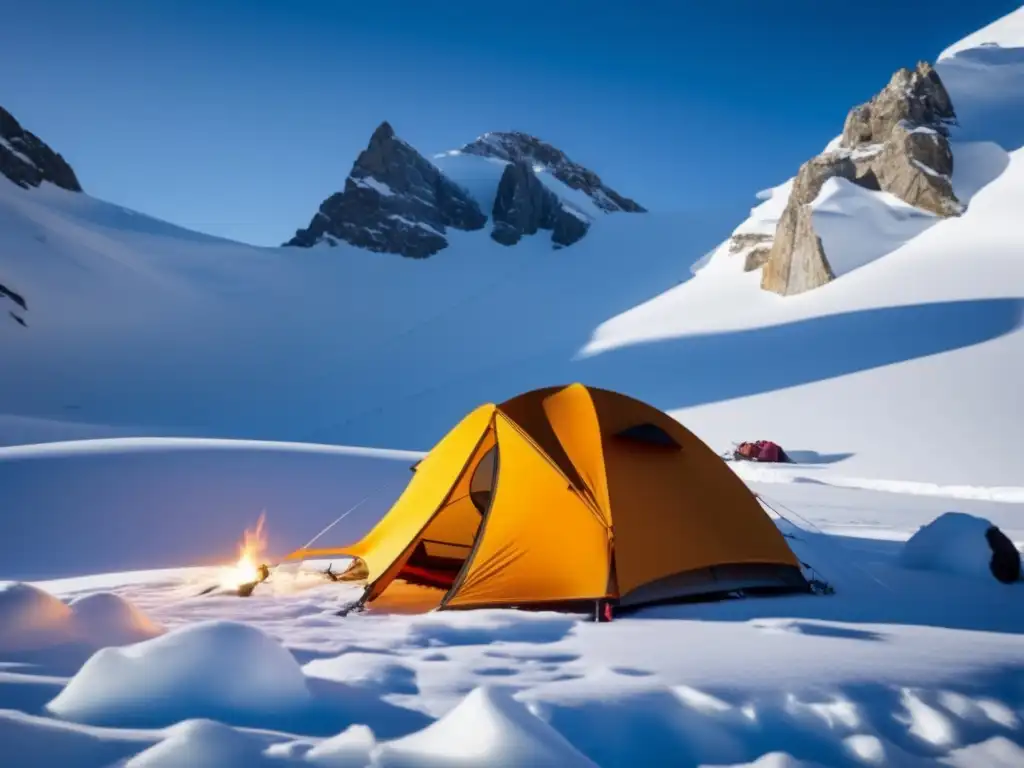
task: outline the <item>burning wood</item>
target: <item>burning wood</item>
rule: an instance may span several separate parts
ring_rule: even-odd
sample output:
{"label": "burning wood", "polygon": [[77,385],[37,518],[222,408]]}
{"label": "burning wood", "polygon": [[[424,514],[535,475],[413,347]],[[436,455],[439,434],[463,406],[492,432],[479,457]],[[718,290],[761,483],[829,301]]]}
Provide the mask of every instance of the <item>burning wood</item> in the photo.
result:
{"label": "burning wood", "polygon": [[254,530],[245,529],[239,550],[239,556],[236,563],[223,569],[220,576],[219,590],[234,591],[240,596],[249,596],[257,585],[269,578],[269,567],[259,561],[266,549],[265,525],[265,513],[261,513]]}

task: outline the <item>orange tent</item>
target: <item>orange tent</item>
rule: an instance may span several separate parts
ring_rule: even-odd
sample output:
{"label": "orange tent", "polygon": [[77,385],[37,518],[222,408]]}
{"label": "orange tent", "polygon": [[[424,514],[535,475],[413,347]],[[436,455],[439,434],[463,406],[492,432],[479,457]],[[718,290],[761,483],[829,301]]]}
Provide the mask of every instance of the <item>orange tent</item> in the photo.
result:
{"label": "orange tent", "polygon": [[372,604],[408,583],[420,585],[429,596],[424,607],[463,608],[507,606],[559,608],[605,600],[622,607],[739,590],[804,591],[808,588],[796,557],[750,490],[712,450],[667,414],[620,393],[575,384],[525,393],[502,404],[481,406],[465,417],[417,464],[412,480],[392,508],[361,541],[340,549],[301,549],[288,556],[292,561],[345,555],[356,559],[367,580],[361,604]]}

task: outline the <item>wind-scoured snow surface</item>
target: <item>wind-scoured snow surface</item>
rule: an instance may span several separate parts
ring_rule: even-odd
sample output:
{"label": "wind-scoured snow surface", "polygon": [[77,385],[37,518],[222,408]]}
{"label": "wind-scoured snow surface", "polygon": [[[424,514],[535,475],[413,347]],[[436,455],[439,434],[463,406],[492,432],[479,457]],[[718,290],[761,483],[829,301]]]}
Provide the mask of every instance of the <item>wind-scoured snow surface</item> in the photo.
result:
{"label": "wind-scoured snow surface", "polygon": [[[982,533],[994,523],[1019,547],[1024,543],[1024,491],[1017,415],[1024,412],[1024,266],[1018,222],[1024,201],[1024,13],[1018,12],[950,47],[938,64],[961,119],[954,138],[956,192],[968,206],[964,217],[940,221],[884,195],[829,181],[814,204],[814,218],[839,278],[821,289],[787,299],[766,293],[721,242],[730,231],[771,235],[788,196],[789,181],[759,195],[760,204],[737,229],[735,216],[596,215],[587,238],[555,253],[539,238],[506,250],[481,233],[452,233],[452,246],[422,262],[338,248],[258,249],[199,235],[78,194],[0,184],[0,283],[25,299],[24,327],[0,313],[0,510],[0,677],[0,765],[104,768],[299,766],[438,768],[525,766],[1024,766],[1024,582],[1007,585],[988,577]],[[338,521],[316,544],[330,546],[359,539],[402,491],[412,463],[471,407],[537,386],[574,380],[620,389],[670,410],[720,451],[741,439],[771,438],[783,443],[794,464],[732,466],[769,506],[793,549],[836,593],[657,607],[597,625],[577,615],[504,611],[336,614],[358,596],[358,587],[326,581],[314,568],[279,569],[247,599],[207,592],[235,556],[243,532],[265,513],[270,563]],[[489,209],[502,165],[451,153],[437,162]]]}
{"label": "wind-scoured snow surface", "polygon": [[[360,587],[329,582],[309,567],[276,571],[250,598],[199,594],[218,581],[218,567],[112,574],[0,586],[0,743],[25,766],[405,766],[412,768],[500,766],[766,765],[831,766],[1019,765],[1024,756],[1024,582],[1007,586],[985,576],[977,546],[964,547],[932,526],[909,552],[905,540],[949,509],[961,510],[972,534],[994,523],[1019,544],[1024,542],[1024,505],[829,486],[827,470],[810,466],[778,468],[778,473],[812,472],[819,482],[754,482],[798,556],[835,587],[835,595],[762,598],[652,608],[599,625],[574,615],[503,610],[400,615],[381,612],[335,615],[358,595]],[[207,540],[215,526],[202,510],[180,507],[175,525]],[[364,464],[324,453],[352,488],[368,489]],[[224,448],[203,460],[210,473],[237,460]],[[292,526],[284,514],[267,519],[271,536]],[[152,495],[157,497],[185,477],[180,467]],[[130,534],[145,538],[144,524],[125,519]],[[124,544],[111,542],[105,551],[113,564]],[[225,562],[232,556],[232,539],[222,539]],[[343,521],[342,541],[360,529]],[[72,553],[73,545],[64,541],[52,551]],[[755,467],[765,480],[775,467]],[[57,463],[53,483],[69,467]]]}

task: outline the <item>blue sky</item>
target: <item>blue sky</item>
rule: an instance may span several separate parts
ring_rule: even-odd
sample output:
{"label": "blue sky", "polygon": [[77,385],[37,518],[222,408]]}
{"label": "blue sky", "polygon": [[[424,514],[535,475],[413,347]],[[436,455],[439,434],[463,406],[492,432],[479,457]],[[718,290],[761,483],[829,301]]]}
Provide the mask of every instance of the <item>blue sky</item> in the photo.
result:
{"label": "blue sky", "polygon": [[602,175],[610,185],[657,211],[754,201],[754,192],[784,180],[840,130],[847,109],[878,91],[896,67],[935,57],[947,45],[1013,9],[1019,2],[862,0],[854,4],[828,0],[727,0],[618,2],[562,0],[504,2],[307,0],[33,0],[8,6],[0,32],[1,104],[71,161],[89,193],[192,228],[257,244],[278,244],[306,224],[324,197],[341,187],[354,159],[382,119],[426,154],[459,146],[487,130],[522,129],[548,140]]}

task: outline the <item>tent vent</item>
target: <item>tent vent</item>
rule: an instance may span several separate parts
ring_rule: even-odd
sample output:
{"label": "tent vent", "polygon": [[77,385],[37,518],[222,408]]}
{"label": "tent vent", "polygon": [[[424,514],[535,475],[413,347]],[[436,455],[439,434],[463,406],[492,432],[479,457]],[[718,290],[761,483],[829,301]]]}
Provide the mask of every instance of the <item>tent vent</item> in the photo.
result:
{"label": "tent vent", "polygon": [[669,434],[659,427],[651,423],[644,423],[631,426],[615,434],[615,437],[666,447],[681,448],[678,442],[672,438]]}

